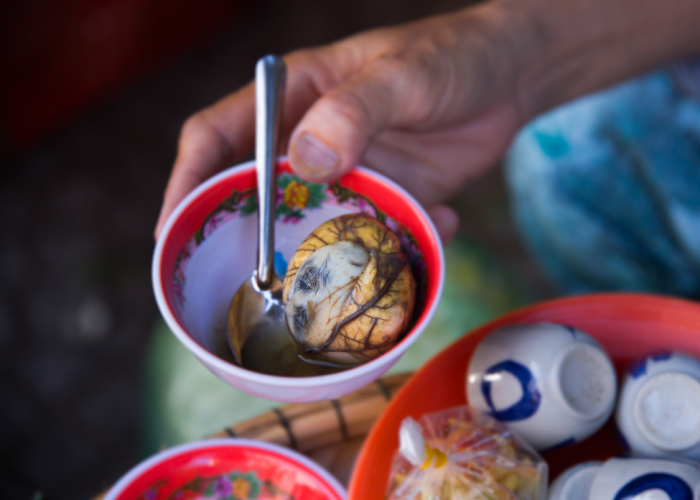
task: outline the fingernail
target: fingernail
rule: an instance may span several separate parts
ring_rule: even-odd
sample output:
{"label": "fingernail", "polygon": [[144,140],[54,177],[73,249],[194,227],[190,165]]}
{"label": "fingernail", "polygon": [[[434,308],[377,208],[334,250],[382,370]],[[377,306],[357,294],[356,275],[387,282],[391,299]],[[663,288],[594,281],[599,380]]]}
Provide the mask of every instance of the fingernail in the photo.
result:
{"label": "fingernail", "polygon": [[340,159],[339,155],[333,150],[309,133],[303,133],[297,140],[294,145],[294,155],[300,163],[298,167],[302,169],[307,175],[315,177],[323,177],[333,172],[338,166]]}

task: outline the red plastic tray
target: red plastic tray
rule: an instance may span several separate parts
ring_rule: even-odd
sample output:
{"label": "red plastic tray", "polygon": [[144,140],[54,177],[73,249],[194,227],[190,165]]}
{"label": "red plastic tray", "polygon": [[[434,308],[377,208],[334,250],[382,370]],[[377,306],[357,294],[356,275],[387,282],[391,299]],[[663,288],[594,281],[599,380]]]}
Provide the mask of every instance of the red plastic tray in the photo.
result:
{"label": "red plastic tray", "polygon": [[[349,500],[383,500],[390,470],[391,459],[398,446],[398,431],[400,423],[406,416],[418,418],[424,414],[468,403],[465,391],[466,371],[470,358],[478,343],[493,329],[510,323],[554,322],[576,327],[596,338],[607,350],[616,365],[620,381],[623,372],[633,359],[653,351],[674,349],[700,357],[700,305],[689,301],[639,294],[597,294],[562,299],[546,302],[519,310],[491,322],[466,335],[444,350],[418,371],[405,385],[389,405],[368,436],[360,453],[349,491]],[[602,460],[623,452],[611,420],[602,430],[581,443],[542,454],[550,465],[550,480],[572,465],[589,460]]]}

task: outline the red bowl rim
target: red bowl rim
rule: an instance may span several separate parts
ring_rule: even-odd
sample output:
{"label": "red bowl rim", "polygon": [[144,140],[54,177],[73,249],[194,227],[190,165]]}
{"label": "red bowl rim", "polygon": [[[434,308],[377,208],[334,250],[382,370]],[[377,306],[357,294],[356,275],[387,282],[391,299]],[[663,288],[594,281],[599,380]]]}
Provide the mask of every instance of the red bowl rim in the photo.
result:
{"label": "red bowl rim", "polygon": [[[204,192],[224,179],[242,174],[255,168],[255,161],[251,160],[223,171],[201,184],[181,201],[167,220],[156,243],[152,263],[152,282],[155,296],[162,316],[171,330],[186,347],[205,363],[223,372],[251,382],[290,388],[326,386],[344,382],[369,374],[381,367],[393,365],[423,332],[435,314],[443,291],[445,274],[445,260],[443,248],[436,228],[422,206],[403,188],[393,181],[371,169],[360,166],[355,167],[354,171],[395,192],[412,206],[431,239],[430,243],[431,249],[436,255],[439,268],[429,270],[438,273],[438,280],[433,293],[426,296],[426,309],[421,318],[398,344],[384,354],[373,360],[343,371],[327,375],[308,377],[286,377],[270,375],[254,372],[232,364],[214,355],[197,343],[179,322],[164,293],[164,274],[161,263],[169,233],[187,207]],[[280,157],[279,163],[287,162],[286,157]]]}

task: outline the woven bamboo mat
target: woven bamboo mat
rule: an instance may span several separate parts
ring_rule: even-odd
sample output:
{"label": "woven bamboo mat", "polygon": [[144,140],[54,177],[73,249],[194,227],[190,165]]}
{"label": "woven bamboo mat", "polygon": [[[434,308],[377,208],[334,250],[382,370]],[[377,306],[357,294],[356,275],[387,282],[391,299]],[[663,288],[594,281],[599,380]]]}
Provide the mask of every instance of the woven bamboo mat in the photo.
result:
{"label": "woven bamboo mat", "polygon": [[[236,437],[260,440],[294,449],[306,455],[328,470],[344,485],[348,485],[356,457],[367,434],[390,400],[409,378],[411,374],[406,373],[384,377],[361,389],[335,400],[287,405],[224,429],[208,438]],[[93,500],[100,500],[106,495],[105,491]]]}

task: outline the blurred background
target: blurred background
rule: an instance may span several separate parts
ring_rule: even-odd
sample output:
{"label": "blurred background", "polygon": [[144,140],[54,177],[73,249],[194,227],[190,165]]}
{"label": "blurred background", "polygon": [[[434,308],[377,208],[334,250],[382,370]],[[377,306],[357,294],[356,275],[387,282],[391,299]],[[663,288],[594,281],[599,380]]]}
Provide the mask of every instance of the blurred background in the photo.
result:
{"label": "blurred background", "polygon": [[[143,421],[153,421],[152,392],[145,391],[150,343],[160,321],[150,282],[150,262],[154,244],[152,234],[175,153],[179,130],[186,117],[251,80],[256,59],[267,53],[284,53],[300,47],[322,44],[376,26],[395,24],[465,6],[461,0],[332,0],[257,0],[27,0],[1,3],[0,12],[0,64],[3,69],[0,84],[0,236],[0,498],[88,499],[102,491],[152,450]],[[496,169],[451,201],[461,211],[464,222],[460,237],[526,291],[519,303],[552,293],[521,247],[512,225],[500,170]]]}

